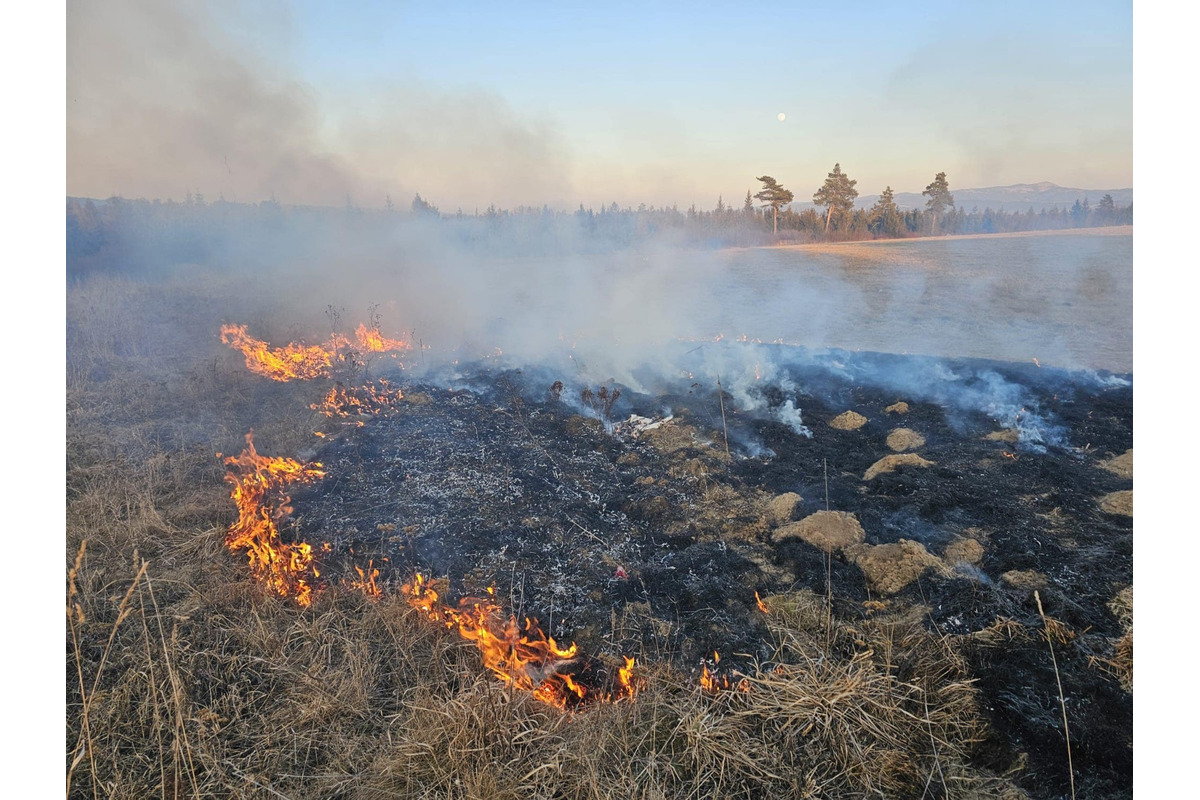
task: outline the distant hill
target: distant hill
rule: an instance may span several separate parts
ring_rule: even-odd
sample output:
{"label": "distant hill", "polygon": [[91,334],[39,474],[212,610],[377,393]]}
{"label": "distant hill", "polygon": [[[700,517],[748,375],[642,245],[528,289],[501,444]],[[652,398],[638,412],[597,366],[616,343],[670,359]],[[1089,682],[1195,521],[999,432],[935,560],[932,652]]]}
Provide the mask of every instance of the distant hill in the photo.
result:
{"label": "distant hill", "polygon": [[[1045,209],[1070,208],[1076,200],[1087,199],[1093,208],[1104,194],[1111,194],[1116,205],[1127,206],[1133,203],[1133,188],[1113,189],[1085,189],[1062,187],[1050,182],[1041,182],[1033,184],[1017,184],[999,187],[956,189],[951,185],[955,206],[969,212],[975,207],[982,211],[987,208],[1009,212],[1023,212],[1032,207],[1035,212]],[[927,199],[921,193],[895,193],[895,202],[902,209],[923,208]],[[856,207],[868,208],[878,200],[878,194],[858,197]]]}

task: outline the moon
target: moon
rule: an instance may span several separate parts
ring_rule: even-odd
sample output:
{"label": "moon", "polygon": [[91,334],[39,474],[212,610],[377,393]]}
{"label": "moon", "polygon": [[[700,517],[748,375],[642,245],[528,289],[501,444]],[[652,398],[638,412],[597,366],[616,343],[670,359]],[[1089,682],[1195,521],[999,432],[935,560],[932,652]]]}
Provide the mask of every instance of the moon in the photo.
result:
{"label": "moon", "polygon": [[782,112],[780,112],[777,116],[778,121],[783,123],[786,119],[786,114]]}

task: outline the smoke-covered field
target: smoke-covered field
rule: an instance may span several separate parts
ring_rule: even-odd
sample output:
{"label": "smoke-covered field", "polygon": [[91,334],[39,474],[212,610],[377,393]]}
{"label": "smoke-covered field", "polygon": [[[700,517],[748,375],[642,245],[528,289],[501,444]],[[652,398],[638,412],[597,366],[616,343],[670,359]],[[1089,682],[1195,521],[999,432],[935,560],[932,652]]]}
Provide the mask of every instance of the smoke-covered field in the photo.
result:
{"label": "smoke-covered field", "polygon": [[[206,233],[206,249],[168,258],[161,230],[99,253],[67,290],[68,509],[68,794],[380,797],[1061,796],[1069,785],[1054,671],[1062,667],[1077,783],[1097,798],[1131,793],[1132,543],[1131,232],[732,250],[687,248],[650,236],[631,246],[594,248],[564,232],[472,239],[443,222],[319,217]],[[526,636],[501,621],[519,609],[563,644],[577,638],[588,652],[496,664],[480,639]],[[273,380],[265,363],[222,342],[222,325],[238,325],[271,356],[290,343],[312,349],[309,380]],[[397,393],[385,406],[351,409],[327,399],[384,376]],[[855,515],[861,536],[835,546],[812,532],[823,510]],[[286,459],[328,460],[322,480],[290,490],[270,476],[290,468]],[[467,627],[451,604],[495,584],[495,616]],[[418,569],[441,591],[445,608],[411,586]],[[226,465],[253,429],[256,455]],[[634,677],[616,688],[621,656],[635,659]],[[515,576],[554,576],[526,587]]]}

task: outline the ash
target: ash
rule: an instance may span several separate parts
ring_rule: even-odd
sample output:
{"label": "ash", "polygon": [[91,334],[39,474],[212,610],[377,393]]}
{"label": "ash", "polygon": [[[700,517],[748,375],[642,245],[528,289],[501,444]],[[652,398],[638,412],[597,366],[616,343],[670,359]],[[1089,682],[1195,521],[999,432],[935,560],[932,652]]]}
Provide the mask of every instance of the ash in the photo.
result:
{"label": "ash", "polygon": [[[1108,604],[1132,579],[1132,520],[1102,501],[1131,489],[1132,480],[1103,466],[1132,448],[1132,379],[990,362],[939,362],[937,369],[968,389],[966,402],[907,383],[873,380],[878,373],[928,375],[930,365],[896,356],[839,356],[834,370],[808,361],[777,373],[775,382],[742,393],[743,402],[688,381],[652,396],[623,389],[601,409],[567,401],[586,387],[557,385],[545,371],[480,368],[465,379],[403,383],[405,396],[396,414],[345,427],[315,453],[328,478],[294,493],[292,536],[313,543],[329,581],[373,562],[383,581],[402,582],[418,570],[442,580],[447,598],[480,594],[488,585],[518,617],[537,618],[546,632],[604,660],[633,652],[688,667],[719,650],[722,666],[749,671],[770,666],[773,651],[755,593],[765,597],[806,589],[827,597],[833,614],[854,620],[879,610],[919,612],[938,633],[964,643],[1002,623],[1041,627],[1032,589],[1038,589],[1047,614],[1079,633],[1068,656],[1059,656],[1066,693],[1082,716],[1071,733],[1096,769],[1131,769],[1132,699],[1092,665],[1121,629]],[[1016,750],[1057,752],[1061,721],[1044,641],[1007,649],[964,646],[994,726],[1009,739],[998,764]],[[828,509],[853,514],[863,530],[861,543],[818,547],[800,522]],[[995,412],[969,394],[999,384],[1020,389],[1020,409]],[[900,454],[889,448],[888,436],[900,428],[920,434],[920,444]],[[848,410],[867,419],[859,428],[838,427]],[[780,408],[802,410],[804,427],[790,424]],[[1036,409],[1037,435],[1027,438],[1029,409]],[[894,455],[890,469],[865,477]]]}

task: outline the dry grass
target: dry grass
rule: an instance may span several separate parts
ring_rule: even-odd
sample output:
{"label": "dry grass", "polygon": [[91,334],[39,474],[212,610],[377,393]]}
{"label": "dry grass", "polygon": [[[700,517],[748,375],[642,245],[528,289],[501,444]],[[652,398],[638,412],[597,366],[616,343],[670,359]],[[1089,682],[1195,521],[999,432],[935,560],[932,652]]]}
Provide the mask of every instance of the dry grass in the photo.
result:
{"label": "dry grass", "polygon": [[[301,397],[247,378],[205,333],[211,320],[173,305],[167,294],[127,287],[151,319],[140,334],[115,318],[133,302],[119,286],[76,287],[69,301],[67,519],[66,760],[69,797],[609,798],[1013,796],[1013,786],[968,765],[982,731],[975,693],[953,644],[925,630],[917,620],[881,617],[854,625],[827,620],[824,600],[806,592],[767,600],[777,650],[770,665],[748,677],[750,692],[703,693],[689,675],[637,653],[645,690],[635,699],[564,714],[503,686],[483,672],[475,646],[436,626],[394,596],[371,601],[360,592],[335,586],[304,610],[264,592],[221,541],[233,514],[216,451],[233,451],[249,426],[272,452],[294,452],[307,443],[314,416]],[[160,316],[188,321],[176,338],[203,344],[170,354],[149,343]]]}

